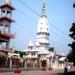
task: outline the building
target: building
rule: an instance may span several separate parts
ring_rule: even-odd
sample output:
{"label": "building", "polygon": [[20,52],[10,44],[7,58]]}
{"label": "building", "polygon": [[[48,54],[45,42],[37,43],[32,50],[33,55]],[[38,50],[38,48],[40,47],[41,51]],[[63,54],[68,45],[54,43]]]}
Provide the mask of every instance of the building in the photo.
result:
{"label": "building", "polygon": [[[7,66],[12,67],[12,63],[14,66],[16,63],[16,57],[15,59],[13,54],[12,56],[13,51],[14,50],[9,47],[10,43],[10,39],[14,39],[15,37],[13,33],[12,33],[10,29],[11,25],[12,22],[13,24],[14,20],[10,17],[12,17],[12,11],[16,9],[11,5],[11,0],[4,0],[4,1],[0,6],[0,67],[9,67]],[[13,61],[13,59],[14,59],[14,60]],[[17,59],[17,61],[18,61],[18,60]]]}
{"label": "building", "polygon": [[[62,67],[60,68],[64,67],[64,64],[65,56],[61,56],[57,55],[55,52],[51,52],[47,49],[49,49],[49,36],[48,23],[48,19],[46,13],[46,9],[45,0],[43,0],[42,11],[42,15],[41,15],[39,20],[37,32],[37,35],[35,47],[34,49],[34,45],[31,40],[29,41],[28,48],[23,50],[26,52],[26,55],[23,56],[25,63],[25,67],[34,67],[32,68],[39,67],[41,69],[46,68],[44,69],[57,68]],[[63,59],[61,58],[63,57]]]}

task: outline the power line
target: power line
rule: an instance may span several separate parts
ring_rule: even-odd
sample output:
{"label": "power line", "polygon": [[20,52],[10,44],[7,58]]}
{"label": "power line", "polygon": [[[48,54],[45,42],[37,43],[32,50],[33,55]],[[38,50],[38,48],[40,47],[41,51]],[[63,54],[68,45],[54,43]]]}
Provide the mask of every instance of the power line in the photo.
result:
{"label": "power line", "polygon": [[27,4],[21,0],[18,0],[18,2],[22,4],[24,6],[25,6],[38,16],[41,16],[34,10]]}
{"label": "power line", "polygon": [[22,15],[22,16],[27,18],[31,21],[34,21],[33,18],[32,18],[28,15],[27,14],[22,12],[23,11],[17,10],[18,13]]}
{"label": "power line", "polygon": [[[22,35],[20,34],[20,36],[24,37],[23,36],[25,37],[24,35],[27,35],[28,36],[28,34],[30,34],[29,36],[30,36],[30,38],[33,36],[32,31],[28,31],[28,32],[26,32],[26,29],[23,28],[22,27],[19,27],[19,24],[16,23],[14,23],[15,24],[14,27],[15,27],[15,29],[18,29],[21,32],[22,31]],[[15,33],[15,37],[16,37],[16,32],[14,32]],[[25,34],[24,34],[25,31]],[[31,33],[31,34],[30,33]]]}
{"label": "power line", "polygon": [[56,26],[50,22],[49,24],[54,28],[58,30],[59,32],[63,33],[64,37],[65,36],[67,35],[60,29]]}
{"label": "power line", "polygon": [[23,26],[19,27],[20,25],[17,23],[15,23],[16,27],[17,27],[21,30],[22,30],[24,34],[25,31],[26,29],[29,31],[28,32],[28,33],[32,32],[31,33],[33,32],[30,30],[28,30],[27,28],[25,29],[24,28]]}
{"label": "power line", "polygon": [[[16,21],[15,23],[19,29],[21,29],[23,31],[27,30],[27,31],[31,33],[32,32],[33,34],[32,30],[28,29],[28,27],[23,27],[25,26],[18,24]],[[16,17],[14,16],[13,16],[14,18]],[[29,16],[28,19],[30,19]],[[19,13],[21,14],[20,11]],[[21,15],[24,16],[23,14]],[[25,25],[28,26],[30,25]],[[24,18],[25,18],[26,17],[24,17]],[[34,23],[34,22],[33,21],[33,23]],[[22,22],[22,24],[23,24],[23,23]],[[19,26],[20,26],[20,27],[19,28]],[[30,28],[30,27],[29,26],[29,28]],[[25,28],[25,29],[24,30],[24,28]]]}
{"label": "power line", "polygon": [[[41,16],[27,4],[21,0],[17,1],[24,6],[25,6],[35,14],[38,16]],[[49,22],[58,32],[63,33],[64,37],[66,35],[62,30],[55,25],[53,23]]]}

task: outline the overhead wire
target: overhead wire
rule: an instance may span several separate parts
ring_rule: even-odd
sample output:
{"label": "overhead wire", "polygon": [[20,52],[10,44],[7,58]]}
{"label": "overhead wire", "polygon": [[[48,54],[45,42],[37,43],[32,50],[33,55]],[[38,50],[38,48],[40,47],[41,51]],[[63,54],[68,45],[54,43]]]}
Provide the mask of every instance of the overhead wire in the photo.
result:
{"label": "overhead wire", "polygon": [[33,9],[26,3],[21,0],[18,0],[20,4],[21,3],[24,7],[25,6],[38,16],[41,16]]}
{"label": "overhead wire", "polygon": [[[39,17],[40,17],[40,16],[35,10],[31,8],[28,4],[21,0],[17,1],[24,6],[25,7],[26,7]],[[50,23],[53,27],[54,28],[59,32],[63,34],[65,37],[66,34],[59,28],[55,25],[49,21],[49,25]]]}

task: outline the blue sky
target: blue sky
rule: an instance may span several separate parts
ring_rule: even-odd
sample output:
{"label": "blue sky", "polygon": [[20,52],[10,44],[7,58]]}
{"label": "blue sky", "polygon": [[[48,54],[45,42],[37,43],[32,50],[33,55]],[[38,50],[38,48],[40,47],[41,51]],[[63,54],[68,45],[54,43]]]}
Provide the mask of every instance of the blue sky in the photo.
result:
{"label": "blue sky", "polygon": [[[50,42],[50,46],[55,48],[56,51],[59,52],[66,54],[70,51],[70,47],[69,49],[68,44],[69,43],[72,41],[70,37],[68,36],[69,34],[69,30],[72,24],[75,20],[75,10],[72,6],[75,1],[75,0],[46,0],[46,10],[49,23],[49,28],[50,38],[49,36]],[[36,38],[37,29],[38,25],[38,22],[41,15],[42,4],[42,0],[12,0],[12,4],[16,9],[17,10],[13,11],[12,18],[15,19],[16,22],[14,23],[12,23],[11,30],[14,31],[12,32],[16,34],[15,39],[11,40],[11,47],[15,47],[16,49],[23,50],[25,48],[27,48],[28,43],[31,38],[32,40],[35,44]],[[36,15],[37,14],[33,12],[36,11],[40,16]],[[0,0],[0,4],[2,1],[4,0]],[[29,9],[27,6],[27,5],[30,7]],[[33,9],[34,11],[30,10]],[[20,2],[22,1],[23,3]]]}

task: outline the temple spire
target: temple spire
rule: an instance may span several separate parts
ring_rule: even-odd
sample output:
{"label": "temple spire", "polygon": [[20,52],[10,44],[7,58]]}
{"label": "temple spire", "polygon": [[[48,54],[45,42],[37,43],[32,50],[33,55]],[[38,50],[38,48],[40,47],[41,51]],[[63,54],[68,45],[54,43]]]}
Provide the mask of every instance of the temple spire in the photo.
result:
{"label": "temple spire", "polygon": [[46,16],[46,9],[45,4],[45,0],[43,0],[42,12],[42,16]]}
{"label": "temple spire", "polygon": [[11,5],[11,0],[4,0],[4,4],[7,4]]}

